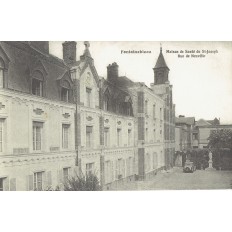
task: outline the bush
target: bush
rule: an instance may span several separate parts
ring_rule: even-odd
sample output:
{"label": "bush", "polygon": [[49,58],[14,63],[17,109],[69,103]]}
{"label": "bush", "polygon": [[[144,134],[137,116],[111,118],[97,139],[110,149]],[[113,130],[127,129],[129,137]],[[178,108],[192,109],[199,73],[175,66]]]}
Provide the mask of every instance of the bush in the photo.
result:
{"label": "bush", "polygon": [[64,184],[64,191],[101,191],[102,189],[98,178],[96,174],[95,173],[86,175],[86,176],[82,173],[79,175],[76,174],[75,176],[69,178]]}

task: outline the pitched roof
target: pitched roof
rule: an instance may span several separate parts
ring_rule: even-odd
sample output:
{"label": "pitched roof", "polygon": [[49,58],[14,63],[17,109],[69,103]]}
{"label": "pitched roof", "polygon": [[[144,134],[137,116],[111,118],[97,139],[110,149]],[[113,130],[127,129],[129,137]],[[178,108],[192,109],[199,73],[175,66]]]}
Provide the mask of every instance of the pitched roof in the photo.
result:
{"label": "pitched roof", "polygon": [[8,88],[13,90],[22,92],[30,94],[30,82],[31,74],[36,70],[44,70],[46,81],[46,98],[53,100],[60,100],[59,90],[59,86],[57,84],[57,78],[64,75],[64,73],[68,72],[69,68],[65,65],[63,61],[53,55],[40,53],[32,47],[26,42],[1,42],[0,45],[10,59],[10,63],[8,71]]}
{"label": "pitched roof", "polygon": [[160,68],[168,68],[169,69],[166,63],[162,52],[162,47],[160,50],[160,53],[155,66],[155,69]]}
{"label": "pitched roof", "polygon": [[131,87],[135,85],[135,83],[131,80],[125,76],[119,76],[117,80],[117,86],[121,88],[126,89],[129,87]]}
{"label": "pitched roof", "polygon": [[196,126],[199,126],[197,127],[202,126],[207,126],[212,124],[203,119],[200,119],[196,122]]}
{"label": "pitched roof", "polygon": [[214,120],[210,120],[200,119],[197,121],[196,126],[207,126],[214,125],[212,126],[216,125],[220,125],[220,121],[216,118]]}
{"label": "pitched roof", "polygon": [[182,124],[194,125],[195,121],[195,118],[193,117],[181,117],[177,118],[176,116],[175,121],[175,123]]}

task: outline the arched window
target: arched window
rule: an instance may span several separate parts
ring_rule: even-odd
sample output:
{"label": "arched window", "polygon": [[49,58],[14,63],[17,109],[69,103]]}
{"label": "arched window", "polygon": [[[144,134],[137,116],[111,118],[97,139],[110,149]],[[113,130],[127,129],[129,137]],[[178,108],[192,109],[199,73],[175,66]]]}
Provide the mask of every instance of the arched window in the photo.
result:
{"label": "arched window", "polygon": [[4,86],[4,70],[5,66],[3,61],[0,57],[0,88],[3,88]]}
{"label": "arched window", "polygon": [[42,73],[40,71],[36,71],[33,73],[32,80],[32,94],[35,95],[39,96],[43,96],[43,91],[44,93],[43,86],[44,78]]}

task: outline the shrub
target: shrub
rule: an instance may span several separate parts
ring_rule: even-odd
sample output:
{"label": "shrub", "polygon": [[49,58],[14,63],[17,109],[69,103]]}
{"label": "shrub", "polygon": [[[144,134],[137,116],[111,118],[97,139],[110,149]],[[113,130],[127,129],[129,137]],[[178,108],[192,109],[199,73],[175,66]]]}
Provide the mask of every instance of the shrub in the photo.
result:
{"label": "shrub", "polygon": [[66,182],[64,184],[64,191],[101,191],[102,189],[98,178],[96,174],[96,173],[85,175],[84,176],[82,172],[80,175],[75,174],[75,176],[68,178]]}

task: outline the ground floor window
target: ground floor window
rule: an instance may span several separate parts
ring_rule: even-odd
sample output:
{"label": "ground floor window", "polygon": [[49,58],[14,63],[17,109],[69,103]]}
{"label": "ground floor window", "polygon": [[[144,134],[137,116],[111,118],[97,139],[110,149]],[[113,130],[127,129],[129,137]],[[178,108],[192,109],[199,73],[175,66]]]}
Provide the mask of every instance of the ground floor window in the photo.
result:
{"label": "ground floor window", "polygon": [[0,179],[0,191],[3,191],[3,180],[5,179],[1,178]]}
{"label": "ground floor window", "polygon": [[93,174],[94,174],[94,163],[87,163],[86,166],[86,176]]}
{"label": "ground floor window", "polygon": [[70,173],[71,168],[69,167],[65,168],[63,168],[63,175],[64,181],[67,181],[69,179]]}
{"label": "ground floor window", "polygon": [[43,172],[38,172],[34,173],[34,190],[40,191],[43,190]]}

